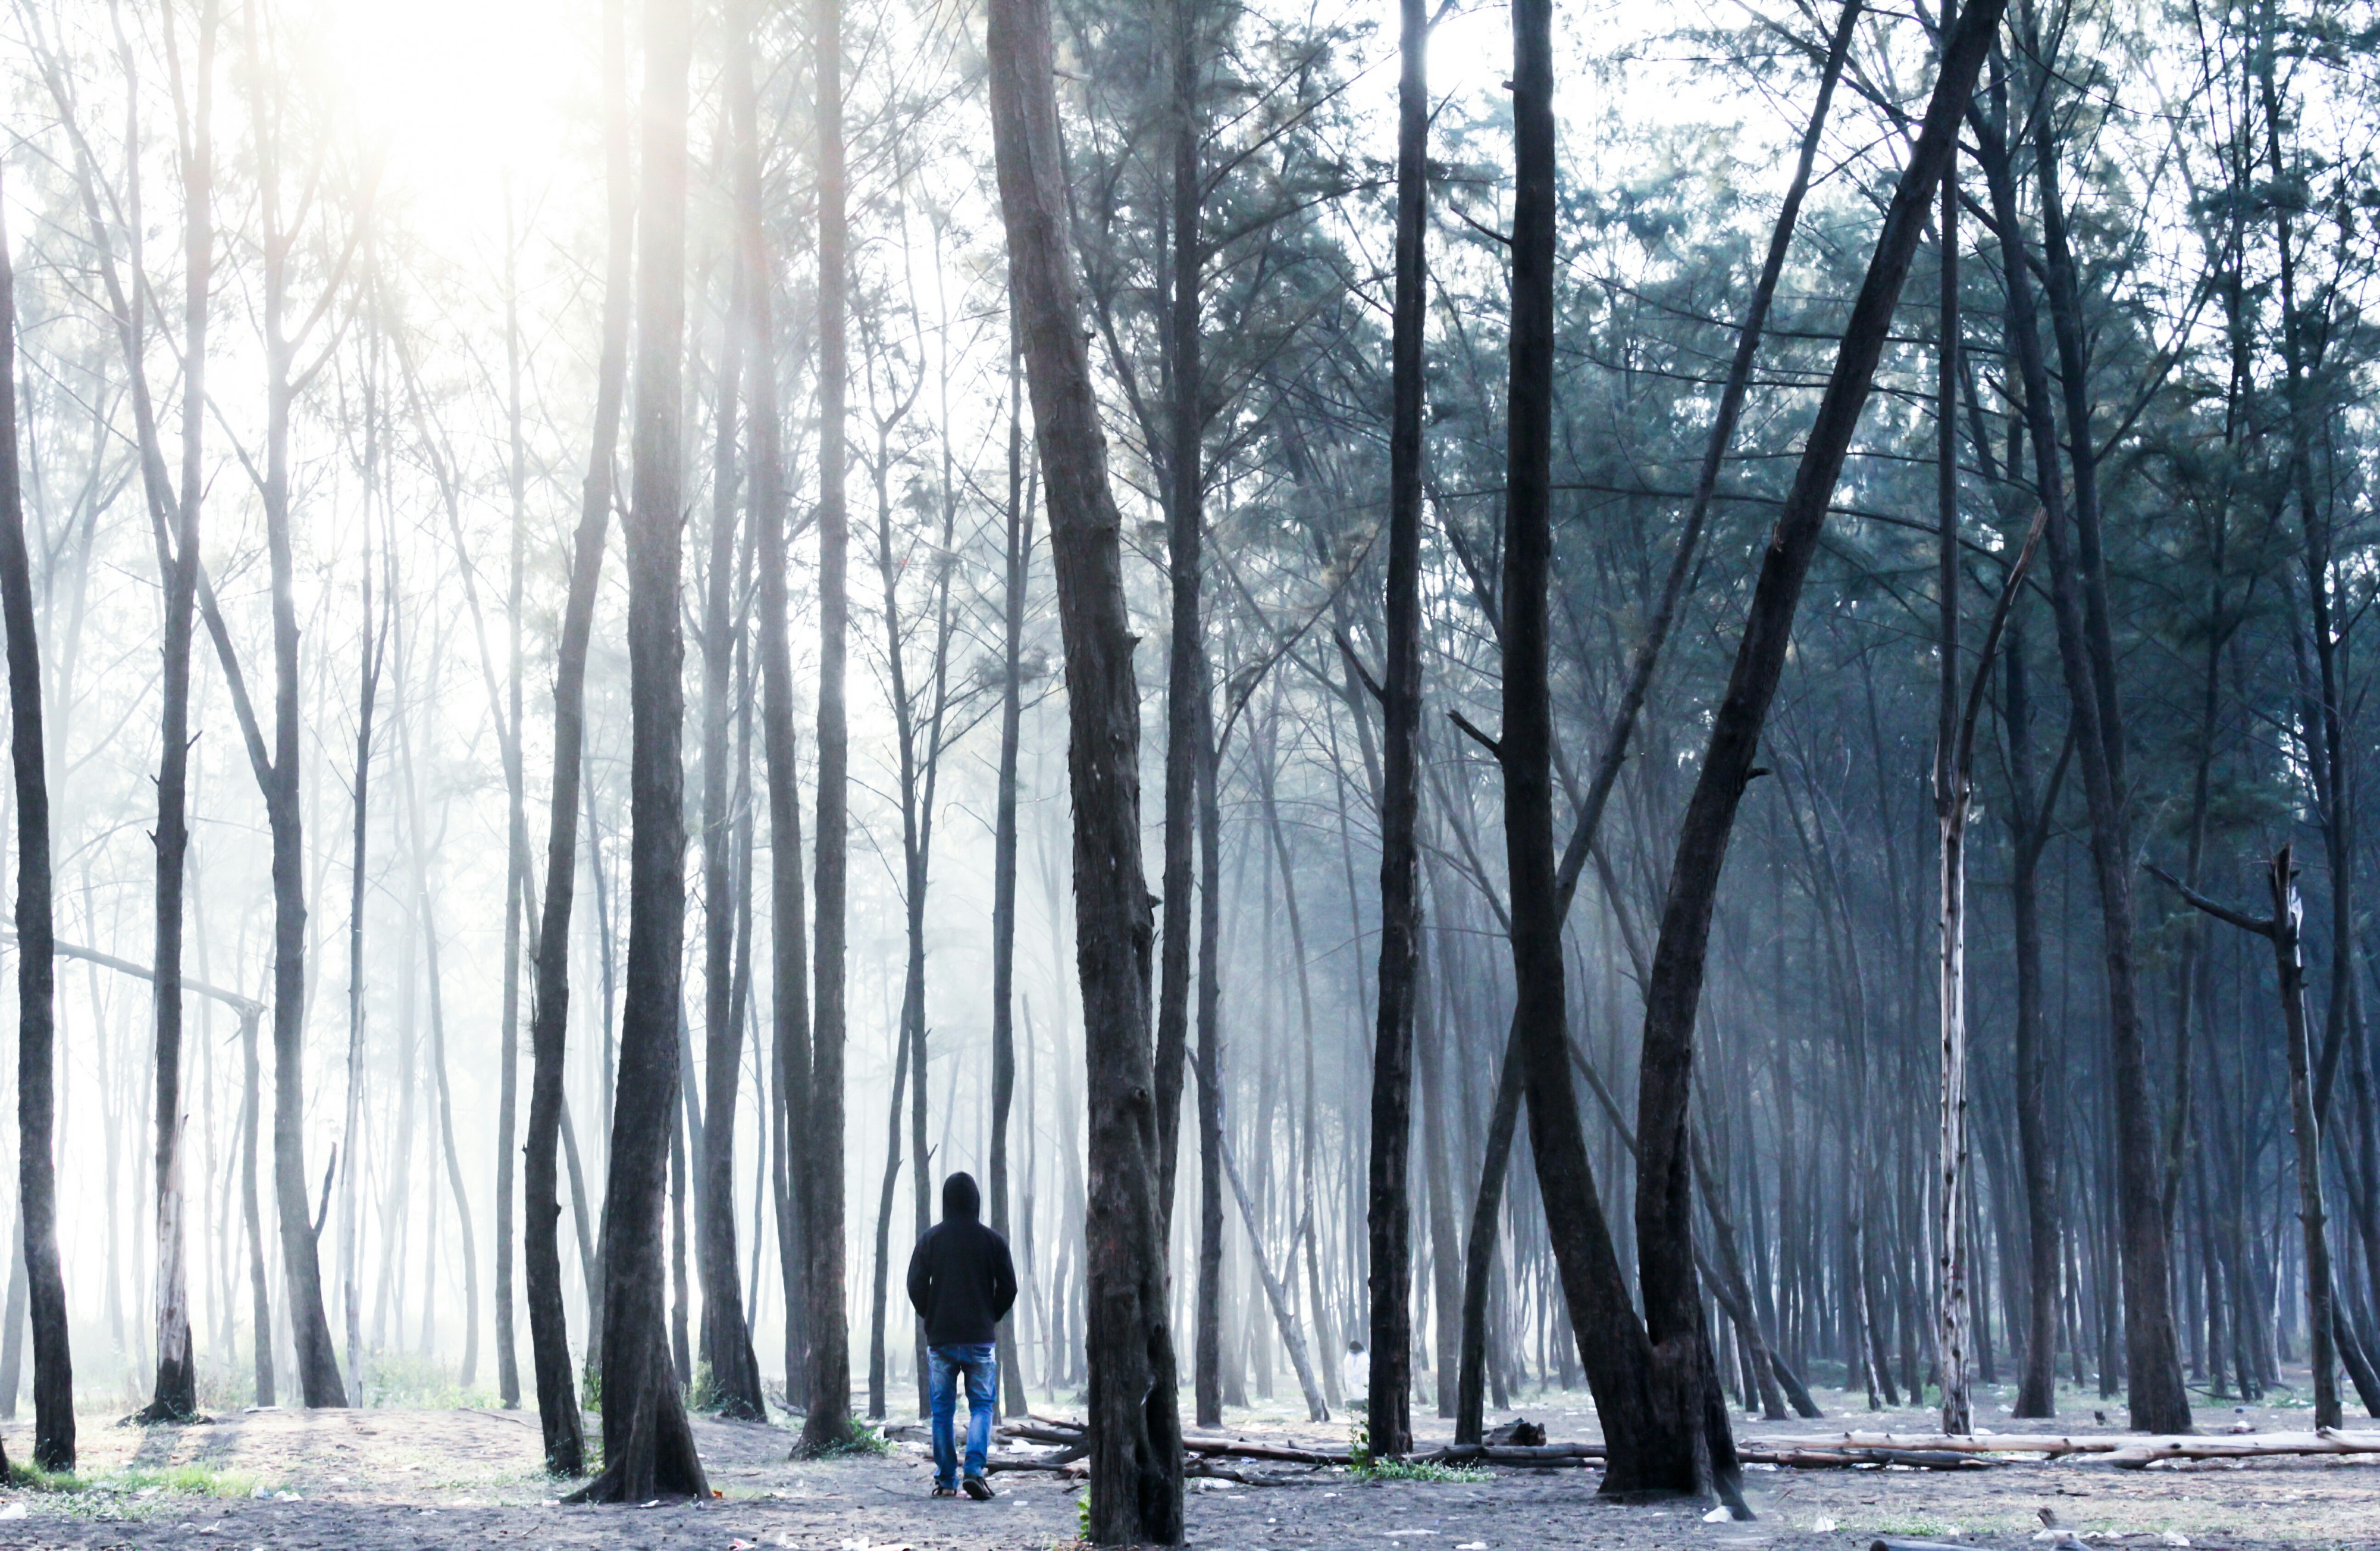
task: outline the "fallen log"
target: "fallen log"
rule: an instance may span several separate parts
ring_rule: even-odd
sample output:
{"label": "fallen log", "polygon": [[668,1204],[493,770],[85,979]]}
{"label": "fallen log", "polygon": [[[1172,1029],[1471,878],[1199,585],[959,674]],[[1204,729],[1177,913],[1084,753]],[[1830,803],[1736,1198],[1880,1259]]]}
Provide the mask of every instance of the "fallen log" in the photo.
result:
{"label": "fallen log", "polygon": [[1800,1469],[1832,1469],[1895,1465],[1925,1470],[1980,1470],[1997,1468],[2002,1461],[1974,1454],[1946,1450],[1888,1448],[1841,1448],[1829,1447],[1781,1449],[1747,1444],[1738,1448],[1739,1462]]}
{"label": "fallen log", "polygon": [[2020,1454],[2051,1457],[2095,1456],[2097,1462],[2136,1469],[2160,1459],[2283,1458],[2298,1456],[2380,1454],[2380,1432],[2325,1431],[2237,1435],[1962,1435],[1847,1433],[1832,1437],[1785,1437],[1744,1440],[1739,1454],[1749,1461],[1752,1450],[1852,1453],[1887,1451],[1977,1456]]}

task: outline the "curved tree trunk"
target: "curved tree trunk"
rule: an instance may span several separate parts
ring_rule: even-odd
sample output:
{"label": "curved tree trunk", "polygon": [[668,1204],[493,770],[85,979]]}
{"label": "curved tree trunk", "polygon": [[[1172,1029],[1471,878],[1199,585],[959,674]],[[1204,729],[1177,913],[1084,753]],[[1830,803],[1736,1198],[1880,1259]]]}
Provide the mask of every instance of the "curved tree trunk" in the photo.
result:
{"label": "curved tree trunk", "polygon": [[[531,1020],[531,1085],[524,1154],[525,1267],[533,1369],[547,1471],[574,1477],[585,1470],[584,1428],[571,1362],[560,1259],[557,1142],[566,1124],[565,1084],[569,1002],[568,947],[576,889],[578,804],[582,788],[586,665],[611,504],[627,356],[634,205],[628,168],[625,0],[607,0],[602,11],[607,202],[605,284],[594,419],[557,655],[554,692],[554,762],[551,791],[545,903],[537,940]],[[586,1194],[572,1148],[573,1203],[583,1225]],[[600,1306],[600,1265],[589,1267],[589,1298]]]}
{"label": "curved tree trunk", "polygon": [[1694,1040],[1710,921],[1725,855],[1768,709],[1789,651],[1798,599],[1940,177],[1955,150],[1960,119],[1997,32],[2004,0],[1976,0],[1946,36],[1939,72],[1919,136],[1893,196],[1791,487],[1764,560],[1731,674],[1681,829],[1645,998],[1637,1117],[1641,1158],[1635,1208],[1640,1287],[1652,1349],[1655,1405],[1665,1425],[1664,1456],[1648,1473],[1670,1484],[1732,1491],[1737,1474],[1731,1437],[1713,1362],[1693,1251],[1688,1125]]}

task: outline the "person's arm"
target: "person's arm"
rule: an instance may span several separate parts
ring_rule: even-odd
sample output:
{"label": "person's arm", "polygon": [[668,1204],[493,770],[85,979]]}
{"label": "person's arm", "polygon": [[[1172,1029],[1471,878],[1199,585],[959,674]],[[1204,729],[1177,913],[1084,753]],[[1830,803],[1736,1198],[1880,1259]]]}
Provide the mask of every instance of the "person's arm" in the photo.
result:
{"label": "person's arm", "polygon": [[933,1233],[930,1228],[927,1235],[920,1238],[913,1251],[906,1276],[906,1290],[909,1301],[920,1319],[928,1318],[932,1288],[932,1277],[927,1249]]}
{"label": "person's arm", "polygon": [[996,1234],[992,1237],[997,1247],[992,1274],[990,1305],[992,1317],[995,1324],[1006,1316],[1014,1303],[1018,1290],[1018,1284],[1010,1250],[1004,1239]]}

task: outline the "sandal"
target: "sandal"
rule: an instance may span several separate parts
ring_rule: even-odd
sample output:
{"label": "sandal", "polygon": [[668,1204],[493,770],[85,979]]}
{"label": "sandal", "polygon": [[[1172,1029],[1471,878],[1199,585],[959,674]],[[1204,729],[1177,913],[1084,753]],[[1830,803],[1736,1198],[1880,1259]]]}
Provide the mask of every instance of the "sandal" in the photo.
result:
{"label": "sandal", "polygon": [[956,1488],[947,1485],[938,1484],[932,1488],[930,1496],[934,1498],[954,1498],[959,1495]]}

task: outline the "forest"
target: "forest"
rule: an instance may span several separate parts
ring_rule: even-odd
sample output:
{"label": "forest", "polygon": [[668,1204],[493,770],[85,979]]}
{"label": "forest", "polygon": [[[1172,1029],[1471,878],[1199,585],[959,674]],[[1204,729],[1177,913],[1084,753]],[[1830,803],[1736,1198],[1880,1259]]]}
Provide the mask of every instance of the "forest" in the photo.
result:
{"label": "forest", "polygon": [[[0,1341],[0,1510],[66,1545],[122,1544],[153,1489],[285,1544],[443,1545],[571,1504],[677,1505],[621,1531],[712,1546],[739,1510],[781,1545],[1267,1543],[1355,1544],[1396,1514],[1477,1497],[1485,1544],[1710,1545],[1756,1520],[1921,1545],[1928,1502],[2013,1544],[2065,1532],[2034,1499],[2076,1462],[2240,1465],[2335,1496],[2260,1528],[2211,1474],[2124,1497],[2107,1522],[2246,1545],[2380,1542],[2353,1471],[2379,1463],[2380,1244],[2380,849],[2358,825],[2380,742],[2361,651],[2380,587],[2380,10],[2366,0],[9,0],[0,28],[0,619],[7,667],[0,1144],[13,1169]],[[924,1496],[930,1344],[903,1272],[964,1170],[1017,1273],[995,1346],[1001,1521],[865,1496]],[[431,1474],[354,1489],[337,1459],[402,1432]],[[440,1470],[484,1499],[425,1530]]]}

